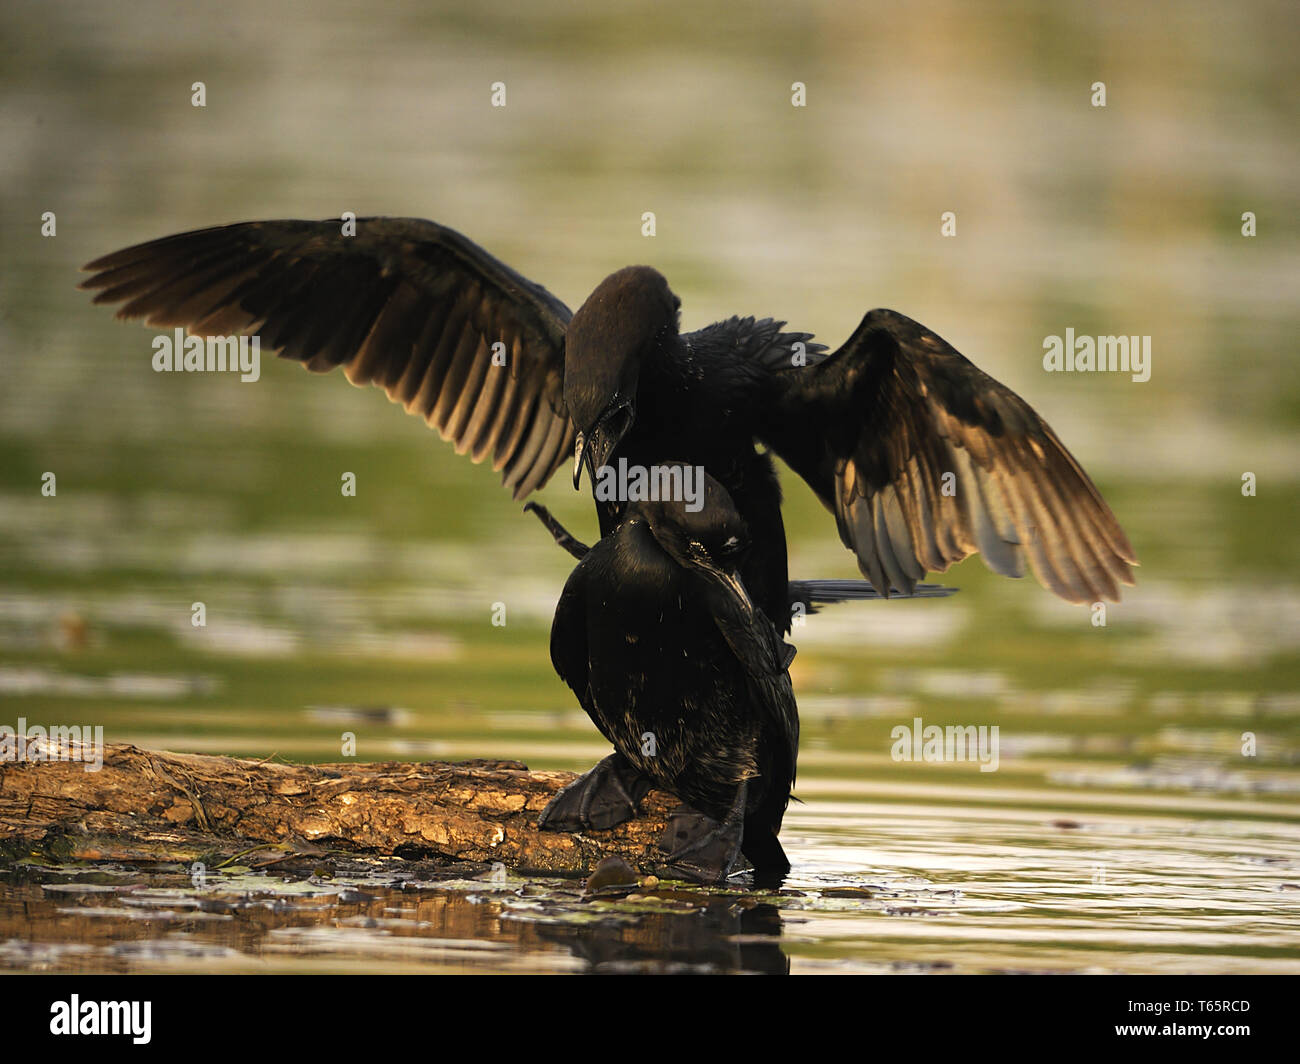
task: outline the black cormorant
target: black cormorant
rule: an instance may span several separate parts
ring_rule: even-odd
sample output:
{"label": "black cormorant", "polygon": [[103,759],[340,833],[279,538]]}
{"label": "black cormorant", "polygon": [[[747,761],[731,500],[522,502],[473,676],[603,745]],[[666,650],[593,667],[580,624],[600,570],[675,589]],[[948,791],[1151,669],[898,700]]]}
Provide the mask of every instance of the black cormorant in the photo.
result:
{"label": "black cormorant", "polygon": [[[420,219],[368,218],[345,236],[338,221],[265,221],[222,226],[171,236],[107,255],[87,265],[96,303],[124,303],[118,315],[210,336],[256,333],[264,345],[319,372],[342,366],[353,384],[375,383],[476,461],[490,456],[517,499],[539,487],[576,451],[575,483],[585,462],[594,474],[614,458],[647,465],[668,454],[707,470],[726,490],[749,529],[751,547],[739,570],[751,598],[782,631],[789,628],[789,586],[780,493],[770,451],[784,459],[834,514],[842,540],[876,590],[911,593],[920,579],[977,552],[999,574],[1022,576],[1027,564],[1045,586],[1071,603],[1117,600],[1137,558],[1115,517],[1081,467],[1032,408],[925,327],[891,310],[870,310],[850,338],[834,353],[772,319],[734,317],[687,334],[679,331],[679,302],[657,270],[630,266],[603,280],[577,313],[454,230]],[[602,536],[620,525],[627,499],[597,500]]]}
{"label": "black cormorant", "polygon": [[713,883],[729,875],[741,851],[759,874],[784,874],[790,866],[777,837],[795,776],[799,722],[787,667],[794,654],[769,618],[752,603],[739,572],[751,546],[749,529],[721,484],[705,475],[701,505],[695,510],[680,500],[630,502],[617,526],[589,550],[576,543],[538,507],[539,514],[562,543],[581,558],[559,599],[551,635],[551,661],[615,752],[558,794],[542,814],[539,825],[548,830],[606,829],[635,815],[639,801],[654,784],[686,803],[671,814],[661,845],[669,871]]}

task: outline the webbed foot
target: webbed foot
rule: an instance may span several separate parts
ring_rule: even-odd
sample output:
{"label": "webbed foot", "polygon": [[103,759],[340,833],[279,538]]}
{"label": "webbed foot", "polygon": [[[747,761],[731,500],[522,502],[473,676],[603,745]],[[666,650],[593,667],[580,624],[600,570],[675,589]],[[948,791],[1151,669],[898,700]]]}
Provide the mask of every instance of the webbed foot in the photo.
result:
{"label": "webbed foot", "polygon": [[616,752],[607,757],[586,773],[559,791],[543,811],[538,822],[539,830],[572,832],[587,830],[606,830],[635,816],[640,802],[651,789],[652,781]]}
{"label": "webbed foot", "polygon": [[732,871],[740,855],[743,833],[746,784],[742,782],[726,818],[721,822],[688,806],[680,806],[671,813],[659,845],[666,854],[666,871],[697,882],[709,884],[723,882]]}

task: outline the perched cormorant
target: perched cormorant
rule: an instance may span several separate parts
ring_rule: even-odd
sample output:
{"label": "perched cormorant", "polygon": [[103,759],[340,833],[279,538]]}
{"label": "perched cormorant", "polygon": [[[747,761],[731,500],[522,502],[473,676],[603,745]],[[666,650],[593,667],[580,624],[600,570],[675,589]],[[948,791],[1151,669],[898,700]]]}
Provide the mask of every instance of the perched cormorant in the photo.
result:
{"label": "perched cormorant", "polygon": [[[342,365],[353,384],[375,383],[478,462],[489,454],[517,499],[540,487],[576,449],[575,483],[585,462],[595,474],[613,458],[647,466],[669,453],[704,469],[726,489],[752,540],[739,572],[753,602],[782,630],[789,630],[789,583],[779,487],[769,450],[786,460],[835,515],[840,536],[876,590],[910,593],[928,570],[941,572],[976,551],[998,573],[1021,577],[1027,564],[1045,586],[1071,603],[1118,600],[1120,585],[1131,585],[1136,555],[1106,502],[1058,438],[1027,404],[921,325],[890,310],[873,310],[835,353],[772,320],[735,317],[683,335],[679,330],[679,301],[658,272],[646,266],[626,267],[603,280],[576,313],[457,232],[419,219],[358,218],[354,235],[343,235],[338,221],[265,221],[222,226],[171,236],[110,254],[88,264],[96,303],[125,303],[118,315],[209,336],[256,332],[264,345],[319,372]],[[611,533],[622,521],[627,499],[597,499],[601,534]]]}
{"label": "perched cormorant", "polygon": [[654,784],[686,803],[671,814],[661,845],[668,869],[696,880],[715,883],[729,875],[741,851],[758,873],[786,873],[790,866],[777,837],[795,776],[799,722],[787,668],[794,654],[769,618],[751,602],[738,569],[751,546],[749,529],[722,485],[705,475],[702,506],[694,512],[680,500],[630,502],[617,526],[589,550],[572,540],[539,506],[536,510],[561,543],[581,558],[559,599],[551,635],[551,661],[615,752],[555,796],[538,823],[545,830],[606,829],[635,815],[639,801]]}
{"label": "perched cormorant", "polygon": [[[798,716],[786,669],[795,652],[781,640],[767,614],[753,608],[736,571],[749,547],[741,519],[724,489],[708,476],[696,514],[681,500],[633,502],[619,525],[592,550],[569,533],[540,503],[527,504],[562,547],[582,563],[568,581],[552,627],[552,663],[616,751],[561,791],[538,819],[542,830],[606,830],[635,815],[639,802],[655,784],[682,798],[697,791],[695,750],[712,746],[723,751],[724,770],[714,781],[731,779],[747,748],[726,749],[725,739],[754,730],[760,750],[743,799],[720,820],[721,806],[698,801],[711,815],[687,808],[674,811],[662,845],[673,867],[691,877],[711,882],[725,877],[734,861],[740,806],[746,807],[741,836],[745,854],[760,875],[783,875],[790,867],[776,837],[789,793],[797,754]],[[844,580],[790,581],[790,616],[812,614],[828,603],[881,597],[868,582]],[[665,712],[674,722],[673,740],[688,747],[676,757],[646,762],[659,756],[656,723]],[[947,597],[957,589],[920,583],[911,597]],[[677,669],[678,660],[702,655],[691,668]],[[678,562],[683,536],[687,543],[686,564]]]}

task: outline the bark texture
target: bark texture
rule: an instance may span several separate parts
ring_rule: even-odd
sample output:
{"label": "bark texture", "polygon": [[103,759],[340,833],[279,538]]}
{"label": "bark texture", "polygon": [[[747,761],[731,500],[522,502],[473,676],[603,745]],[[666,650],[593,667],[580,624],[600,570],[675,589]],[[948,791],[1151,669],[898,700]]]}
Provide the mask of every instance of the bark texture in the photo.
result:
{"label": "bark texture", "polygon": [[[102,769],[88,773],[80,760],[0,761],[0,844],[9,855],[31,852],[80,859],[189,860],[204,854],[230,854],[264,844],[304,852],[340,850],[359,855],[395,855],[501,863],[521,871],[586,875],[603,857],[618,856],[647,873],[662,861],[657,843],[675,799],[653,790],[642,803],[640,817],[608,831],[574,834],[537,831],[537,817],[556,792],[575,777],[567,772],[532,772],[519,762],[495,761],[302,765],[147,750],[129,745],[105,745]],[[47,756],[68,752],[55,743],[45,748]]]}

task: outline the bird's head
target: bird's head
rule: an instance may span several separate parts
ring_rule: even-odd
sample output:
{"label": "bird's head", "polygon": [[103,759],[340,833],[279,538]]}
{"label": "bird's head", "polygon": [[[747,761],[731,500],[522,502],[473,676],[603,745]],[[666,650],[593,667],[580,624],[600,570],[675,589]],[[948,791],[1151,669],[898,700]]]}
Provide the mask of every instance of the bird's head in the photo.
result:
{"label": "bird's head", "polygon": [[633,502],[629,508],[628,518],[645,520],[657,543],[678,565],[702,579],[708,590],[721,592],[746,614],[752,614],[753,606],[739,576],[738,569],[750,546],[749,529],[726,489],[702,469],[679,462],[669,462],[660,467],[679,471],[678,483],[692,484],[695,490],[692,499],[677,498]]}
{"label": "bird's head", "polygon": [[593,292],[571,319],[566,334],[564,396],[569,415],[578,429],[575,454],[574,487],[579,485],[584,461],[593,479],[635,422],[637,389],[642,363],[677,332],[679,301],[659,272],[647,266],[631,266],[610,275]]}

